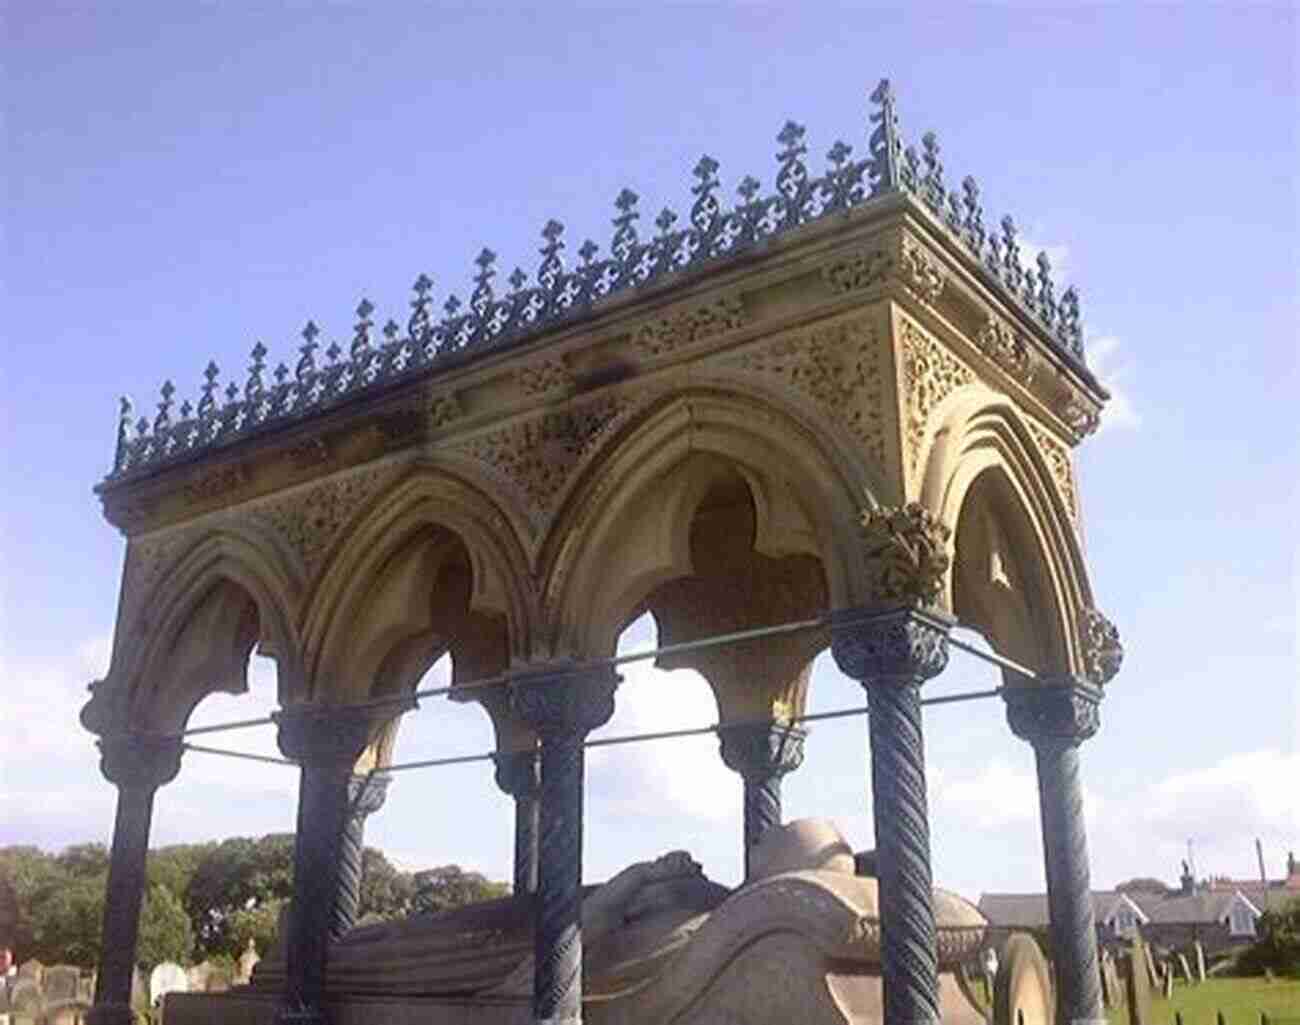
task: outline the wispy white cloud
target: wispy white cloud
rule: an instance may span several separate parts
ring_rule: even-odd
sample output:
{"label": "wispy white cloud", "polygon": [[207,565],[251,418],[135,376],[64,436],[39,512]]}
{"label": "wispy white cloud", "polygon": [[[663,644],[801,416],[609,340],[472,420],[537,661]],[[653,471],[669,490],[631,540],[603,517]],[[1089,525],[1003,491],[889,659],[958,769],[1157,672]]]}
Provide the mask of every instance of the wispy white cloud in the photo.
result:
{"label": "wispy white cloud", "polygon": [[1041,244],[1027,236],[1021,235],[1018,239],[1022,267],[1037,269],[1037,260],[1040,253],[1045,253],[1049,261],[1053,279],[1059,291],[1065,287],[1069,266],[1070,249],[1066,244]]}
{"label": "wispy white cloud", "polygon": [[1099,335],[1088,338],[1085,345],[1089,367],[1110,393],[1111,397],[1103,412],[1100,433],[1136,429],[1141,426],[1141,419],[1130,393],[1128,385],[1133,366],[1120,339],[1113,335]]}

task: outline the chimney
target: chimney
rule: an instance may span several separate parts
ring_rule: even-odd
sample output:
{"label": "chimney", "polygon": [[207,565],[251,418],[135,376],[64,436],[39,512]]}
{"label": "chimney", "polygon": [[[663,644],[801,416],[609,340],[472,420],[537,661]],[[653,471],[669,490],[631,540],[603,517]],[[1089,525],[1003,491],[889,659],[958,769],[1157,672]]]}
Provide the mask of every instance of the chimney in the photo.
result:
{"label": "chimney", "polygon": [[1190,869],[1189,862],[1185,860],[1182,863],[1182,873],[1180,877],[1180,891],[1181,895],[1186,896],[1193,895],[1195,888],[1195,880]]}

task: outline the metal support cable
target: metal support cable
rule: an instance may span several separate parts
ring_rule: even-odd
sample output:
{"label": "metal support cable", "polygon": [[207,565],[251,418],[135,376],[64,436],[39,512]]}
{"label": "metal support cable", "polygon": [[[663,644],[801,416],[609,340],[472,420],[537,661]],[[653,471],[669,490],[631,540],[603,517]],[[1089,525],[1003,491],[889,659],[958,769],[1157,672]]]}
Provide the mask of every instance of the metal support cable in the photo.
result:
{"label": "metal support cable", "polygon": [[[820,628],[832,624],[832,613],[827,612],[811,618],[727,633],[635,652],[576,663],[563,667],[565,672],[579,672],[603,668],[610,668],[669,655],[678,655],[728,644]],[[353,709],[374,708],[417,702],[422,698],[466,693],[485,688],[501,686],[509,681],[510,674],[502,673],[471,681],[417,690],[409,694],[388,696],[346,706]],[[1029,680],[1041,679],[1039,673],[997,653],[984,651],[967,642],[949,635],[949,645],[1001,668],[1010,670]],[[190,728],[175,735],[181,737],[275,724],[275,716]],[[959,622],[954,624],[918,610],[916,615],[932,628],[946,630],[953,625],[966,629],[977,629]],[[945,699],[928,699],[922,704],[943,703],[960,699],[952,697]],[[980,692],[980,697],[999,692]],[[893,614],[891,610],[880,615]]]}
{"label": "metal support cable", "polygon": [[266,763],[296,767],[297,763],[287,759],[245,752],[241,752],[193,744],[185,743],[183,746],[184,750]]}

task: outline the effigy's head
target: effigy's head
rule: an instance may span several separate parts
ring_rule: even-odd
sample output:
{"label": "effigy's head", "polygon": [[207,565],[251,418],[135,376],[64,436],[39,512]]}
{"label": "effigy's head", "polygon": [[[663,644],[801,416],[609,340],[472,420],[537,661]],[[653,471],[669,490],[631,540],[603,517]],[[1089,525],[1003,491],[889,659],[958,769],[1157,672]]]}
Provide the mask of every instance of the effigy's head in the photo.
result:
{"label": "effigy's head", "polygon": [[754,850],[751,860],[751,881],[766,878],[791,871],[814,870],[855,875],[854,854],[851,847],[833,823],[825,819],[800,819],[778,827],[774,827],[765,832]]}

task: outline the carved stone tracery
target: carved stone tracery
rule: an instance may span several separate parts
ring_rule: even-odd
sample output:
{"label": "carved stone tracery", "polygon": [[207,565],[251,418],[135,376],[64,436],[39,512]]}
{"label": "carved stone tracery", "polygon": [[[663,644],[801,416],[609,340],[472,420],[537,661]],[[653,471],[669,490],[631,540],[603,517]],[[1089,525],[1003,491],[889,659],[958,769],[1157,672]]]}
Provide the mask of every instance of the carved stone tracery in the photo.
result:
{"label": "carved stone tracery", "polygon": [[957,388],[974,383],[975,374],[937,341],[909,320],[903,319],[901,332],[902,382],[906,408],[904,430],[906,457],[910,475],[914,476],[919,468],[929,418],[935,407]]}
{"label": "carved stone tracery", "polygon": [[633,343],[647,356],[652,357],[667,354],[682,346],[707,339],[742,326],[747,322],[742,302],[735,296],[723,296],[707,304],[679,311],[644,323],[633,333]]}
{"label": "carved stone tracery", "polygon": [[975,336],[975,340],[980,349],[1009,374],[1027,384],[1032,376],[1032,367],[1027,344],[1011,325],[989,312],[982,326]]}
{"label": "carved stone tracery", "polygon": [[776,377],[817,404],[865,445],[865,450],[882,472],[887,464],[887,423],[884,416],[885,388],[881,365],[881,348],[871,318],[863,317],[791,333],[766,343],[732,361],[738,369]]}
{"label": "carved stone tracery", "polygon": [[1070,452],[1061,442],[1056,439],[1044,428],[1034,421],[1026,418],[1031,433],[1048,466],[1071,520],[1077,525],[1079,518],[1079,511]]}

